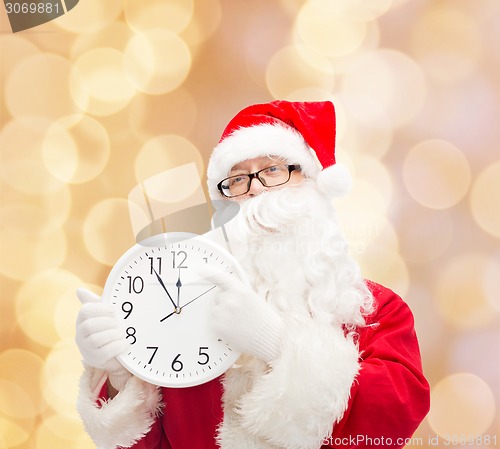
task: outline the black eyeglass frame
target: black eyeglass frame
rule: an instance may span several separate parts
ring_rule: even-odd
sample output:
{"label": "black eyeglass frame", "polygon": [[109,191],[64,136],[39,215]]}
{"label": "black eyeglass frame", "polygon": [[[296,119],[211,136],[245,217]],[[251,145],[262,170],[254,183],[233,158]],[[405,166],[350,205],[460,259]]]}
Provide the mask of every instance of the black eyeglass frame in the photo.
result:
{"label": "black eyeglass frame", "polygon": [[[253,179],[256,178],[259,180],[264,187],[274,187],[285,184],[290,180],[291,175],[292,171],[297,170],[301,170],[301,166],[297,164],[276,164],[262,169],[258,171],[253,173],[236,175],[229,177],[225,178],[217,184],[217,188],[224,197],[229,198],[233,198],[244,195],[250,190],[251,184]],[[277,166],[283,166],[287,167],[288,171],[288,176],[287,180],[281,183],[270,186],[266,185],[264,181],[260,178],[259,174],[264,171]],[[222,184],[229,179],[235,178],[239,176],[248,176],[247,190],[243,193],[236,195],[228,196],[223,192]]]}

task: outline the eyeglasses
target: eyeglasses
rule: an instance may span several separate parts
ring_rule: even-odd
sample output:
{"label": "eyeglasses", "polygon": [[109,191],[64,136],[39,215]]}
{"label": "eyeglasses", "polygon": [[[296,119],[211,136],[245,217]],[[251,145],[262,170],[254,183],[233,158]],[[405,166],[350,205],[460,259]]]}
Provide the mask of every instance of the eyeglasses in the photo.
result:
{"label": "eyeglasses", "polygon": [[301,169],[301,165],[274,165],[260,170],[254,173],[237,175],[226,178],[217,184],[217,187],[223,196],[231,198],[246,194],[250,189],[251,183],[254,178],[256,178],[266,187],[275,187],[287,183],[290,179],[292,171]]}

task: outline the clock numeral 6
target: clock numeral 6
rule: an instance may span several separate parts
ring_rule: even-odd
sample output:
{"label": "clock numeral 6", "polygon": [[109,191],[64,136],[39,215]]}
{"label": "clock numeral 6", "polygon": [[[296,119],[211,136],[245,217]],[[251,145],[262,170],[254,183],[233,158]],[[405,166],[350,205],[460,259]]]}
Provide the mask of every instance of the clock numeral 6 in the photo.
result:
{"label": "clock numeral 6", "polygon": [[172,370],[176,372],[180,372],[183,368],[183,364],[179,359],[179,358],[181,355],[182,354],[177,354],[177,355],[172,362],[171,366]]}

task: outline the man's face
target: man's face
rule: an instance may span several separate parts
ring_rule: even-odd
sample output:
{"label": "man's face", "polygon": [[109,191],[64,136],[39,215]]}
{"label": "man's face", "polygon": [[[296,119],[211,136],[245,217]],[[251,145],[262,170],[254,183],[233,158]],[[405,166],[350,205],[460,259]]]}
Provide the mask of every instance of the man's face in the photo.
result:
{"label": "man's face", "polygon": [[[273,176],[272,171],[273,171],[272,167],[279,167],[288,165],[283,159],[275,156],[264,156],[243,161],[233,166],[228,175],[230,177],[241,175],[246,175],[258,172],[267,168],[271,168],[269,176]],[[251,180],[248,192],[241,195],[230,198],[228,199],[238,202],[244,201],[270,189],[280,189],[282,188],[296,186],[302,183],[304,176],[300,170],[292,170],[288,181],[280,185],[272,187],[266,187],[256,176]],[[262,173],[265,177],[265,172],[261,172]]]}

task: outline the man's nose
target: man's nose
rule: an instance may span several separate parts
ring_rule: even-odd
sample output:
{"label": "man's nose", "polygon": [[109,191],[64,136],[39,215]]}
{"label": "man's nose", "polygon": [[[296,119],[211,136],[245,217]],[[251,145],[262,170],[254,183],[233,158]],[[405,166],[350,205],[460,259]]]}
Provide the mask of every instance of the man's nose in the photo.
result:
{"label": "man's nose", "polygon": [[267,190],[267,189],[257,177],[254,177],[251,181],[250,188],[247,194],[250,196],[254,196],[257,195],[263,191]]}

